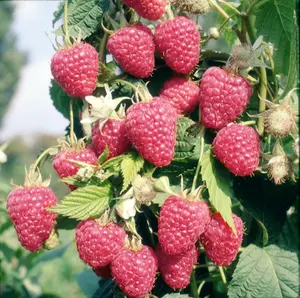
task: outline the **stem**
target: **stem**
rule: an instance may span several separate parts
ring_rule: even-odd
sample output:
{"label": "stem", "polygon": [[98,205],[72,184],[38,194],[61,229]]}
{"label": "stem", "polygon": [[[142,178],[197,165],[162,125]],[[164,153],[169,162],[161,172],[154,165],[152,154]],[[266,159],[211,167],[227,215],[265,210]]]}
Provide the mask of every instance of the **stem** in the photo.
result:
{"label": "stem", "polygon": [[223,282],[226,287],[227,285],[227,280],[223,267],[219,266],[218,266],[221,277]]}
{"label": "stem", "polygon": [[227,2],[222,0],[219,0],[219,1],[232,10],[235,14],[236,15],[242,16],[240,15],[242,15],[234,6]]}
{"label": "stem", "polygon": [[70,38],[69,40],[68,24],[68,0],[65,0],[64,9],[64,25],[63,25],[65,33],[65,44],[67,47],[71,45]]}
{"label": "stem", "polygon": [[194,268],[198,268],[196,269],[200,268],[215,267],[217,267],[217,265],[213,264],[197,264],[199,265],[195,265]]}
{"label": "stem", "polygon": [[[266,107],[265,98],[266,100],[267,94],[267,88],[266,90],[267,82],[267,78],[266,69],[263,67],[261,67],[260,70],[260,88],[259,92],[260,96],[259,101],[259,113],[261,113],[265,111]],[[260,117],[258,120],[258,131],[260,135],[262,135],[264,131],[264,121],[263,117]],[[263,62],[263,58],[261,57],[262,62]]]}
{"label": "stem", "polygon": [[254,29],[254,25],[252,23],[252,19],[247,15],[243,15],[242,18],[243,22],[245,26],[250,40],[253,45],[256,39],[256,35]]}
{"label": "stem", "polygon": [[170,5],[168,5],[166,9],[166,13],[168,17],[169,21],[170,20],[174,19],[174,14],[172,10]]}
{"label": "stem", "polygon": [[75,143],[74,130],[74,124],[73,107],[73,101],[74,100],[70,99],[70,140],[71,146],[75,145],[76,141]]}
{"label": "stem", "polygon": [[101,41],[99,51],[99,60],[103,63],[105,63],[105,53],[106,45],[109,33],[105,31],[104,34],[104,35]]}
{"label": "stem", "polygon": [[192,186],[191,191],[192,193],[196,188],[197,182],[201,166],[201,162],[204,150],[204,142],[205,128],[206,127],[202,126],[200,132],[200,153],[198,162],[196,170],[194,177]]}
{"label": "stem", "polygon": [[250,121],[245,121],[238,124],[245,126],[255,125],[256,123],[256,121],[254,120],[248,120]]}
{"label": "stem", "polygon": [[196,281],[195,271],[194,268],[191,275],[190,286],[191,296],[195,298],[198,298],[199,297],[198,294],[197,284]]}
{"label": "stem", "polygon": [[139,91],[139,88],[135,85],[127,81],[121,79],[118,79],[114,80],[114,82],[118,82],[122,84],[126,85],[132,88],[138,95],[141,99],[141,100],[145,102],[147,101],[143,94]]}
{"label": "stem", "polygon": [[215,8],[225,19],[229,19],[230,22],[232,22],[232,19],[230,17],[222,8],[215,0],[208,0],[209,4]]}
{"label": "stem", "polygon": [[40,154],[36,160],[33,166],[33,170],[35,170],[38,166],[40,162],[41,162],[43,158],[47,156],[52,149],[53,148],[49,148],[47,149]]}
{"label": "stem", "polygon": [[239,248],[239,252],[243,252],[245,248],[241,247]]}
{"label": "stem", "polygon": [[198,288],[198,295],[200,296],[201,291],[203,287],[206,282],[206,280],[202,280]]}
{"label": "stem", "polygon": [[273,57],[269,50],[266,49],[265,52],[267,55],[269,59],[271,68],[272,70],[272,75],[274,83],[275,90],[274,91],[274,98],[276,98],[278,94],[278,87],[276,75],[275,71],[275,67]]}

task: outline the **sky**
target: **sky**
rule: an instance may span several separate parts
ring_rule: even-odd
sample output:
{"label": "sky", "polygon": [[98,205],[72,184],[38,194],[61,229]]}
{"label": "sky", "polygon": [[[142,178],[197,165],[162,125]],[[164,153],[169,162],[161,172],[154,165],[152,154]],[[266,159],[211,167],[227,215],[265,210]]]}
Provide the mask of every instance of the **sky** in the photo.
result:
{"label": "sky", "polygon": [[59,136],[64,134],[64,130],[68,122],[53,106],[49,94],[49,86],[51,77],[50,62],[54,52],[51,42],[45,32],[47,32],[53,39],[52,17],[53,13],[56,9],[59,1],[12,1],[16,6],[12,28],[18,38],[18,47],[23,50],[28,54],[28,62],[22,70],[20,79],[17,90],[13,98],[8,111],[0,128],[0,141],[5,141],[16,136],[22,135],[27,138],[42,133]]}

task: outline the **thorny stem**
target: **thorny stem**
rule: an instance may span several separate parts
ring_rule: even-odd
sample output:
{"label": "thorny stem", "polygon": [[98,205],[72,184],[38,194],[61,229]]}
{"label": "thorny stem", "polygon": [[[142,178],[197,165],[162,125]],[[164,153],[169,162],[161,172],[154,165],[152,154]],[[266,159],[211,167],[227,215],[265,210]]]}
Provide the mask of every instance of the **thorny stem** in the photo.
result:
{"label": "thorny stem", "polygon": [[74,100],[70,99],[70,140],[71,146],[75,145],[74,130],[74,124],[73,107],[73,101]]}
{"label": "thorny stem", "polygon": [[130,87],[136,92],[143,102],[146,102],[147,101],[143,94],[139,91],[139,88],[135,85],[127,81],[121,79],[117,79],[115,80],[114,81],[114,82],[118,82],[122,84],[127,85]]}
{"label": "thorny stem", "polygon": [[204,142],[205,128],[203,125],[200,130],[200,153],[198,162],[196,170],[194,177],[192,186],[191,191],[193,192],[196,188],[198,178],[201,166],[201,162],[204,151]]}
{"label": "thorny stem", "polygon": [[226,288],[227,285],[227,280],[223,267],[219,266],[218,267],[219,271],[223,282]]}
{"label": "thorny stem", "polygon": [[195,271],[194,268],[191,275],[190,286],[191,296],[195,298],[196,298],[200,297],[198,295],[197,283],[196,280]]}
{"label": "thorny stem", "polygon": [[[265,98],[266,100],[267,94],[267,88],[266,90],[267,82],[267,78],[266,69],[263,67],[261,67],[260,70],[260,88],[259,92],[260,96],[259,103],[259,113],[261,113],[265,111],[266,107]],[[260,135],[262,135],[264,131],[264,121],[263,117],[260,117],[258,120],[258,131]],[[262,62],[263,62],[263,58],[261,57]]]}

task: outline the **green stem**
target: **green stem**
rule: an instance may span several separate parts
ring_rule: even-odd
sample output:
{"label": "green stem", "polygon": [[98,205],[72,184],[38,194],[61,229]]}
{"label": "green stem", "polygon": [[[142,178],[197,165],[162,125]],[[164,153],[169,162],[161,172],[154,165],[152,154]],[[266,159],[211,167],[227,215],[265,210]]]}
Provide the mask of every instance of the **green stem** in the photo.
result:
{"label": "green stem", "polygon": [[170,20],[174,19],[174,14],[172,10],[170,5],[168,5],[166,9],[166,13],[168,17],[169,21]]}
{"label": "green stem", "polygon": [[47,149],[40,154],[36,160],[33,166],[33,170],[35,170],[38,166],[44,157],[46,157],[52,149],[53,148],[49,148]]}
{"label": "green stem", "polygon": [[74,130],[74,124],[73,107],[73,101],[74,100],[70,99],[69,108],[70,106],[70,140],[71,146],[75,145],[76,141],[75,143]]}
{"label": "green stem", "polygon": [[139,91],[139,88],[135,85],[127,81],[121,79],[118,79],[114,80],[114,82],[118,82],[122,84],[126,85],[132,88],[138,95],[141,99],[141,100],[145,102],[147,101],[143,94]]}
{"label": "green stem", "polygon": [[196,298],[200,297],[198,296],[198,292],[196,278],[194,268],[191,275],[190,284],[190,288],[191,296],[195,298]]}
{"label": "green stem", "polygon": [[191,191],[192,193],[196,188],[197,182],[201,166],[201,162],[204,151],[204,142],[205,128],[203,125],[200,130],[200,153],[198,162],[196,170],[194,177],[192,186]]}
{"label": "green stem", "polygon": [[241,16],[242,14],[233,6],[229,3],[225,1],[221,0],[218,1],[222,3],[223,3],[223,4],[232,10],[235,14],[236,15]]}
{"label": "green stem", "polygon": [[275,90],[274,91],[274,97],[275,99],[278,95],[278,84],[276,75],[275,71],[275,67],[273,57],[270,51],[271,50],[265,50],[265,52],[268,56],[270,63],[270,64],[272,71],[272,75],[274,83]]}
{"label": "green stem", "polygon": [[195,265],[194,268],[198,268],[196,269],[200,268],[215,267],[217,267],[217,265],[213,264],[197,264],[199,265]]}
{"label": "green stem", "polygon": [[223,267],[219,266],[218,267],[219,271],[223,282],[225,286],[226,288],[227,286],[227,280]]}
{"label": "green stem", "polygon": [[105,31],[102,39],[100,44],[99,53],[99,61],[102,61],[100,62],[105,63],[105,55],[106,45],[108,38],[109,35],[108,32]]}
{"label": "green stem", "polygon": [[243,22],[245,26],[250,40],[253,45],[256,39],[256,35],[254,29],[253,20],[247,15],[243,15],[242,18]]}
{"label": "green stem", "polygon": [[65,0],[64,9],[64,25],[63,25],[65,33],[65,44],[67,47],[71,45],[70,38],[69,40],[68,18],[68,0]]}
{"label": "green stem", "polygon": [[225,19],[229,19],[230,22],[232,22],[232,19],[230,17],[222,8],[215,0],[208,0],[208,1],[212,7],[213,6]]}
{"label": "green stem", "polygon": [[[260,96],[259,103],[259,113],[261,113],[265,111],[266,107],[265,98],[266,100],[267,94],[267,88],[266,90],[267,82],[267,78],[266,69],[263,67],[261,67],[260,70],[260,88],[259,92]],[[260,117],[258,120],[258,131],[260,135],[262,135],[264,131],[264,121],[263,117]],[[261,57],[262,62],[263,62],[263,58]]]}
{"label": "green stem", "polygon": [[245,121],[238,124],[245,126],[255,125],[256,123],[256,121],[254,120],[248,120],[250,121]]}

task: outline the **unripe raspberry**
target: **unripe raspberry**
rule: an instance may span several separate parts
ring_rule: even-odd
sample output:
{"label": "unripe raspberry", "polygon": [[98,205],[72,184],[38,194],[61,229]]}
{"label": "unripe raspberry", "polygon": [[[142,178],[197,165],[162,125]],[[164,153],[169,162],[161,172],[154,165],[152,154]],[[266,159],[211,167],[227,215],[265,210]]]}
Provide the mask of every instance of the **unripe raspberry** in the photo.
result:
{"label": "unripe raspberry", "polygon": [[135,199],[142,204],[148,205],[149,206],[150,205],[152,200],[156,197],[157,193],[154,190],[153,186],[153,182],[147,177],[142,177],[139,175],[137,175],[132,184],[133,188],[134,194]]}
{"label": "unripe raspberry", "polygon": [[160,211],[158,222],[158,238],[161,246],[165,252],[171,255],[180,254],[192,249],[200,235],[203,233],[210,220],[210,213],[208,205],[203,201],[189,201],[178,196],[169,196],[164,203]]}
{"label": "unripe raspberry", "polygon": [[220,33],[218,29],[219,28],[213,27],[209,29],[209,36],[214,39],[216,40],[219,39],[220,35]]}
{"label": "unripe raspberry", "polygon": [[209,12],[210,10],[210,6],[208,1],[206,0],[171,0],[171,5],[183,11],[185,11],[194,14],[205,14]]}
{"label": "unripe raspberry", "polygon": [[103,226],[95,220],[91,219],[87,219],[79,224],[76,229],[76,240],[77,248],[80,258],[87,264],[92,267],[102,267],[108,265],[120,252],[124,244],[126,234],[124,230],[119,226],[114,223],[110,223],[104,226]]}
{"label": "unripe raspberry", "polygon": [[285,155],[280,155],[278,156],[274,156],[269,160],[268,165],[268,176],[269,178],[274,180],[275,184],[281,184],[285,182],[289,177],[293,177],[294,174],[292,161]]}
{"label": "unripe raspberry", "polygon": [[159,269],[161,273],[163,278],[167,285],[174,289],[182,289],[186,287],[190,282],[190,277],[193,269],[193,265],[197,262],[197,257],[198,259],[199,252],[194,245],[191,250],[179,255],[169,255],[162,249],[159,244],[156,248],[157,257],[158,259]]}
{"label": "unripe raspberry", "polygon": [[265,131],[269,134],[277,138],[280,138],[288,136],[294,127],[295,126],[295,122],[293,114],[290,106],[286,105],[287,106],[278,106],[271,109],[266,112],[266,115],[264,119]]}
{"label": "unripe raspberry", "polygon": [[236,257],[242,242],[243,236],[243,222],[239,217],[234,214],[232,216],[237,233],[237,237],[229,226],[223,219],[219,212],[212,215],[210,223],[204,233],[200,237],[201,244],[202,244],[209,259],[214,263],[219,266],[228,266],[233,262]]}

